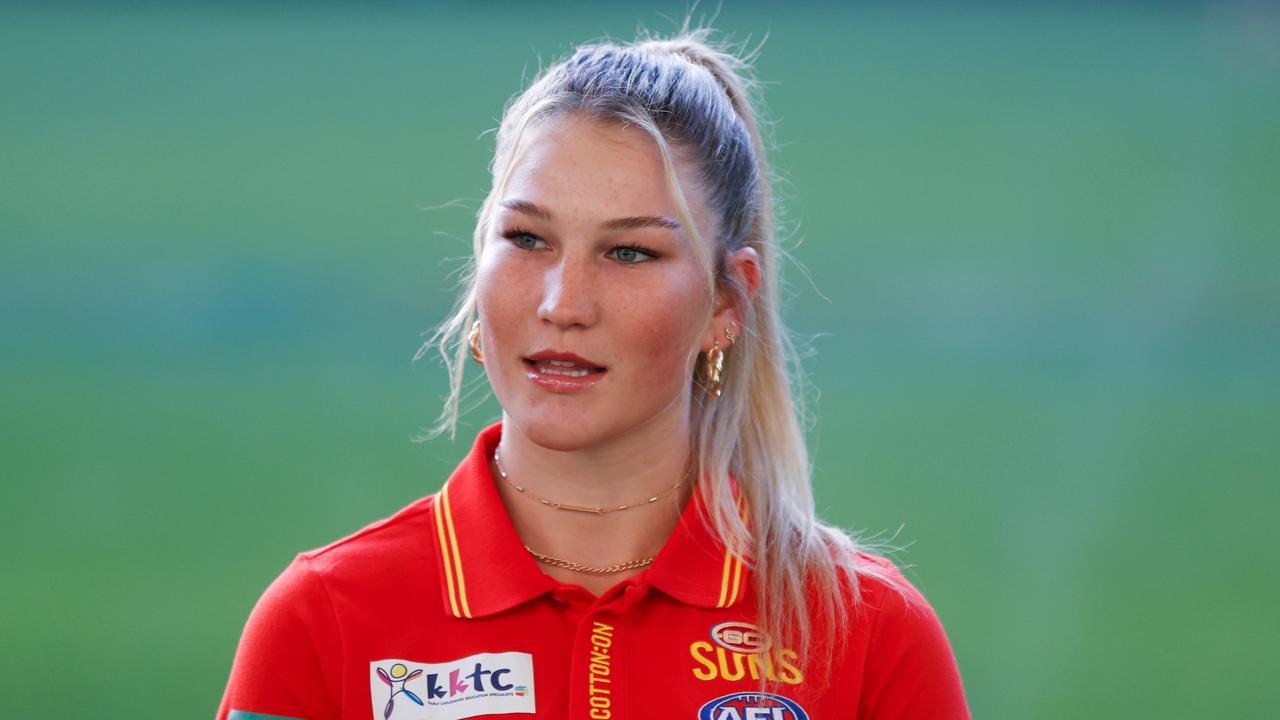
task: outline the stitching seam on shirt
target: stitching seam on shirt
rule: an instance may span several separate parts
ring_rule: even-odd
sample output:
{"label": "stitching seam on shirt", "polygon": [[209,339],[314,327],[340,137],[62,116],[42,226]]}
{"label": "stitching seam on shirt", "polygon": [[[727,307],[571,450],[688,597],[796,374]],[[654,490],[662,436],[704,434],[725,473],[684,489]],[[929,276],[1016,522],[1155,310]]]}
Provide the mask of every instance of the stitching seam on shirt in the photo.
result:
{"label": "stitching seam on shirt", "polygon": [[[878,640],[880,623],[884,613],[885,588],[883,584],[873,587],[877,590],[875,594],[877,603],[873,606],[868,597],[863,604],[876,612],[869,637],[863,664],[863,675],[865,679],[875,647]],[[865,692],[859,692],[859,699],[858,718],[865,717],[863,710],[870,710],[865,703],[867,699]],[[879,702],[881,699],[878,695],[875,701]],[[865,689],[866,684],[864,679],[863,685]],[[866,595],[872,595],[869,591]]]}
{"label": "stitching seam on shirt", "polygon": [[[315,579],[330,611],[334,626],[337,630],[340,647],[340,657],[345,657],[346,642],[341,623],[339,623],[335,606],[322,576],[312,565],[310,560],[304,556],[300,556],[307,571]],[[339,719],[342,715],[343,700],[342,693],[346,683],[341,683],[338,694],[339,705],[338,711],[331,716]],[[332,698],[332,693],[327,686],[328,679],[322,669],[321,676],[326,685],[326,695]]]}

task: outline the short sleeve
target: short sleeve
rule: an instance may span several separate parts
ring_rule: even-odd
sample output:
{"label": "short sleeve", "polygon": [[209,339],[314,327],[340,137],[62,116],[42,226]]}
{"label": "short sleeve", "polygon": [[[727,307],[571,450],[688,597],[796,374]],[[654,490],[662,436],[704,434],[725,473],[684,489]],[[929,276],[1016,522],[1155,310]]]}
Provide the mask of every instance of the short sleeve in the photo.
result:
{"label": "short sleeve", "polygon": [[249,617],[240,640],[224,695],[216,716],[218,720],[258,720],[263,717],[314,720],[336,720],[338,703],[332,690],[339,686],[339,660],[341,656],[341,640],[333,609],[320,578],[305,557],[300,554],[265,591]]}
{"label": "short sleeve", "polygon": [[970,716],[954,655],[941,623],[933,608],[910,582],[887,560],[880,559],[879,563],[891,579],[900,584],[901,593],[880,582],[874,582],[874,592],[868,592],[866,598],[876,616],[868,649],[861,706],[857,715],[862,720],[967,720]]}

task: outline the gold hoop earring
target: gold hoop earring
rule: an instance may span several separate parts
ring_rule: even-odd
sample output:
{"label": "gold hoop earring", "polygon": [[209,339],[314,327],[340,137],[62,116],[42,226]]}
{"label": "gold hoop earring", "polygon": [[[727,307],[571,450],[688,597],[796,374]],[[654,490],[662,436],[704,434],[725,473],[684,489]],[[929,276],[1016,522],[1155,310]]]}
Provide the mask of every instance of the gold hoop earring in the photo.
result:
{"label": "gold hoop earring", "polygon": [[483,365],[484,361],[480,345],[480,320],[476,319],[473,324],[468,336],[468,343],[471,355],[477,364]]}
{"label": "gold hoop earring", "polygon": [[709,396],[717,398],[721,396],[723,385],[723,370],[724,354],[717,341],[713,341],[713,348],[706,354],[704,370],[707,377],[707,391]]}

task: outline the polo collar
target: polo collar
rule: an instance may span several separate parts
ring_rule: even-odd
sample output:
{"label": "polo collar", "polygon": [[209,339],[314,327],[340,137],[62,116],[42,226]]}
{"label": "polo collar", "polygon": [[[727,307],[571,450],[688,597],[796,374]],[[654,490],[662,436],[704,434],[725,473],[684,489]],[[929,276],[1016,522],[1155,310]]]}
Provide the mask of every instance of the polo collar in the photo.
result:
{"label": "polo collar", "polygon": [[[725,608],[733,606],[743,599],[748,573],[741,558],[729,551],[714,530],[707,512],[702,494],[695,489],[671,537],[644,576],[644,580],[668,595],[687,604],[705,608]],[[738,512],[745,513],[737,483],[730,479],[734,493],[739,499]]]}
{"label": "polo collar", "polygon": [[[502,423],[495,423],[479,432],[474,445],[433,500],[434,532],[445,612],[457,618],[484,617],[510,609],[561,586],[542,571],[518,537],[498,493],[488,463],[501,437]],[[646,582],[679,601],[702,608],[731,607],[743,599],[747,573],[741,560],[728,551],[710,526],[700,494],[695,492],[673,533],[648,570],[636,577],[637,582]]]}

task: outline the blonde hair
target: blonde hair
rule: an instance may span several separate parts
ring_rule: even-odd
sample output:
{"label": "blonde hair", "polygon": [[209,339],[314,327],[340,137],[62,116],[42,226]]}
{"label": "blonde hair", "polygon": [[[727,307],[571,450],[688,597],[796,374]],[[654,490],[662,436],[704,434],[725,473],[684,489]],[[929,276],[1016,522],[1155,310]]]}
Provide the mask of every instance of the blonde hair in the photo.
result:
{"label": "blonde hair", "polygon": [[[660,151],[681,224],[689,230],[712,294],[725,293],[742,320],[742,333],[726,355],[723,396],[708,400],[700,370],[689,380],[692,402],[691,464],[712,526],[728,548],[754,573],[758,623],[774,647],[794,642],[812,669],[822,669],[837,651],[848,629],[849,613],[860,604],[860,577],[871,576],[896,587],[882,565],[871,563],[857,552],[861,547],[843,530],[821,523],[815,515],[810,464],[803,437],[801,396],[792,387],[793,370],[798,383],[798,357],[780,317],[779,263],[783,253],[777,242],[771,176],[762,129],[755,109],[758,86],[749,69],[754,56],[739,57],[725,45],[712,41],[710,28],[690,29],[687,21],[679,33],[666,39],[644,35],[630,45],[604,42],[579,46],[570,56],[546,69],[504,109],[490,171],[495,184],[478,212],[473,242],[477,259],[490,232],[492,213],[520,150],[521,137],[532,123],[566,113],[581,113],[591,119],[635,126],[650,134]],[[450,376],[451,392],[432,435],[456,432],[468,353],[465,337],[477,311],[474,260],[455,311],[417,355],[438,347]],[[708,206],[716,217],[717,238],[701,239],[676,176],[674,149],[693,162]],[[742,247],[753,247],[760,259],[761,283],[753,298],[738,278],[723,271],[727,255]],[[736,479],[748,510],[748,520],[739,513],[729,477]],[[819,626],[833,642],[814,644],[811,631]]]}

